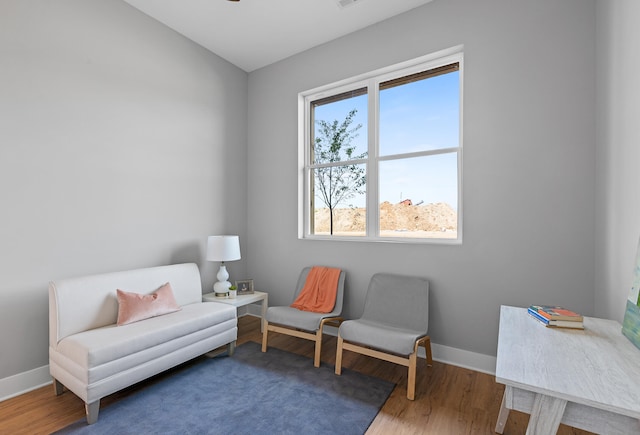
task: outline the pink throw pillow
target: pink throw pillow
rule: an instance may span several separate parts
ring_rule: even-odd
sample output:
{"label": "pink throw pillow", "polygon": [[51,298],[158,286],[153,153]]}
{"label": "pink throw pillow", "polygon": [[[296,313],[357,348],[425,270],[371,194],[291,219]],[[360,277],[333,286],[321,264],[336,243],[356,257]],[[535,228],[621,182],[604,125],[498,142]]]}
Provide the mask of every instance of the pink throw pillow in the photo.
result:
{"label": "pink throw pillow", "polygon": [[120,326],[153,317],[181,310],[175,299],[171,286],[168,282],[150,294],[140,294],[117,289],[117,298],[119,306],[118,313],[117,325]]}

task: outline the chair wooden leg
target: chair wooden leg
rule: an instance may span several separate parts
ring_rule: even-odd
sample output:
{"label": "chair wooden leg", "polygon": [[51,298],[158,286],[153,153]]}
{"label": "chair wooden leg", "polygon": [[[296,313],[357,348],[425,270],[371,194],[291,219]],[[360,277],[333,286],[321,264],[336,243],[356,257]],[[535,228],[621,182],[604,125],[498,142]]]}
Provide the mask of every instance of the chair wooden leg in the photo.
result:
{"label": "chair wooden leg", "polygon": [[410,400],[414,400],[415,396],[416,371],[417,361],[417,352],[414,351],[409,357],[408,371],[407,388],[407,398]]}
{"label": "chair wooden leg", "polygon": [[343,341],[342,337],[338,334],[337,343],[336,359],[335,368],[335,374],[337,375],[341,375],[342,353],[343,355]]}
{"label": "chair wooden leg", "polygon": [[423,345],[425,349],[427,363],[428,367],[433,365],[432,353],[431,346],[430,337],[426,336],[423,342]]}
{"label": "chair wooden leg", "polygon": [[319,329],[316,332],[315,346],[314,363],[314,367],[320,367],[321,352],[322,342],[322,324]]}
{"label": "chair wooden leg", "polygon": [[262,321],[264,322],[263,329],[262,348],[262,352],[266,352],[267,351],[268,333],[268,322],[265,320]]}

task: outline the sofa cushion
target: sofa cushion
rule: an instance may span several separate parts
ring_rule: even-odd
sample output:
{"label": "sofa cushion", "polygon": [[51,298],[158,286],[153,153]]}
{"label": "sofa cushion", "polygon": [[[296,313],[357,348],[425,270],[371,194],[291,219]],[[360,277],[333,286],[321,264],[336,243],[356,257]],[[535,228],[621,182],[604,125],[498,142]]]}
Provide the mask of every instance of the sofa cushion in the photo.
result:
{"label": "sofa cushion", "polygon": [[161,316],[151,318],[121,326],[111,325],[75,334],[65,338],[58,343],[55,352],[77,364],[77,368],[85,372],[105,364],[139,353],[144,353],[150,349],[215,326],[228,329],[228,323],[232,323],[233,327],[236,321],[236,310],[233,306],[215,303],[196,303],[183,306],[181,310]]}
{"label": "sofa cushion", "polygon": [[170,283],[167,282],[155,291],[149,294],[143,294],[124,291],[117,288],[118,312],[117,325],[120,326],[180,310],[180,306],[176,302]]}

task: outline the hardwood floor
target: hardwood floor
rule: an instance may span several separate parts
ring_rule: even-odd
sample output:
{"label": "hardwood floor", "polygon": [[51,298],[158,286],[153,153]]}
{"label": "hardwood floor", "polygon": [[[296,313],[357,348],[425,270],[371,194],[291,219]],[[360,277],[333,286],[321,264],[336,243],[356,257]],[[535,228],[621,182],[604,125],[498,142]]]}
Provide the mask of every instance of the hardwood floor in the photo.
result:
{"label": "hardwood floor", "polygon": [[[416,386],[416,401],[406,400],[406,368],[349,352],[344,352],[342,367],[386,379],[398,384],[368,430],[366,434],[412,434],[493,434],[504,387],[496,383],[493,376],[437,362],[428,368],[424,359],[419,359]],[[82,401],[68,391],[56,397],[50,385],[0,403],[0,434],[48,434],[64,427],[84,417],[84,406]],[[308,356],[312,365],[314,346],[313,342],[279,334],[271,333],[268,346]],[[260,323],[257,317],[245,316],[239,319],[238,345],[248,341],[261,342]],[[507,422],[504,435],[525,434],[529,415],[512,411]],[[335,362],[336,337],[326,336],[323,345],[322,363],[333,366]],[[136,392],[140,386],[134,386],[102,400],[102,407]],[[590,433],[561,425],[558,435],[586,435]],[[169,372],[144,382],[156,382]]]}

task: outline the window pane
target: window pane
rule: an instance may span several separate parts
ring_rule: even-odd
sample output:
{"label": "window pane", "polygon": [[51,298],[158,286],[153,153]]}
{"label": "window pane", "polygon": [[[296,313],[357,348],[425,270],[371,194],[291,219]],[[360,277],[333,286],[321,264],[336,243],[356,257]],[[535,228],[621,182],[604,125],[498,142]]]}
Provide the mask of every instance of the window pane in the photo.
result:
{"label": "window pane", "polygon": [[364,236],[366,232],[366,178],[365,165],[345,165],[312,169],[313,183],[313,202],[311,218],[311,234],[321,235]]}
{"label": "window pane", "polygon": [[420,157],[385,161],[380,162],[379,170],[380,216],[380,236],[385,237],[442,238],[457,238],[458,213],[458,199],[457,152]]}
{"label": "window pane", "polygon": [[367,154],[367,98],[366,89],[361,89],[312,102],[312,120],[314,127],[312,140],[313,146],[311,162],[316,164],[366,158]]}
{"label": "window pane", "polygon": [[380,95],[380,155],[388,155],[450,148],[459,146],[459,72],[455,71],[407,83],[399,81],[399,85],[381,86]]}

